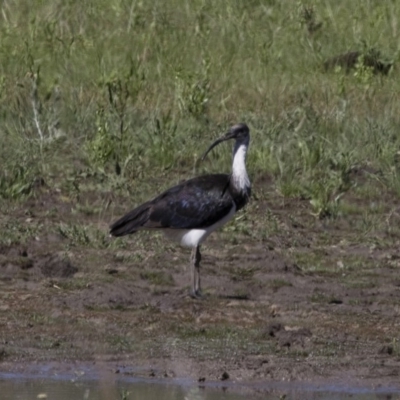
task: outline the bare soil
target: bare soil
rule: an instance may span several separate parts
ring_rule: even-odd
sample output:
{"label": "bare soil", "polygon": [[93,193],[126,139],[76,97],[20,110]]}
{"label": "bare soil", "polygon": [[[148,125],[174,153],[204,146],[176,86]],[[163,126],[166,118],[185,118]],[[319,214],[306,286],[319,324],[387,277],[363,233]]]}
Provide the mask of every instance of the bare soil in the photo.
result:
{"label": "bare soil", "polygon": [[[158,234],[144,233],[115,241],[107,236],[107,226],[113,219],[129,209],[129,200],[122,200],[113,213],[91,214],[77,211],[77,202],[49,189],[20,205],[7,208],[1,216],[3,235],[25,235],[0,246],[0,371],[22,370],[35,363],[95,362],[108,367],[115,373],[136,373],[134,367],[139,367],[142,375],[158,378],[190,378],[202,382],[221,380],[250,383],[275,381],[322,382],[367,386],[399,386],[400,362],[400,282],[399,215],[394,194],[377,192],[375,198],[353,195],[342,200],[354,206],[354,212],[334,219],[319,220],[311,213],[309,200],[285,200],[271,188],[256,194],[250,206],[235,222],[210,237],[202,248],[202,284],[205,298],[196,301],[188,296],[190,251],[168,241]],[[379,206],[370,229],[364,211],[372,201]],[[105,200],[88,193],[82,204],[90,200],[93,207]],[[260,180],[260,187],[270,187]],[[84,226],[93,230],[85,233]]]}

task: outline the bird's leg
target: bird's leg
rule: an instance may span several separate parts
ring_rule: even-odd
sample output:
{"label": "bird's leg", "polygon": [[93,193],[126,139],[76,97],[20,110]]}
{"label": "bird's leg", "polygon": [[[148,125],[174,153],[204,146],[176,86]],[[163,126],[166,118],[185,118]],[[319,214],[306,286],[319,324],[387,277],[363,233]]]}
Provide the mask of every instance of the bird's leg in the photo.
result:
{"label": "bird's leg", "polygon": [[200,246],[195,246],[197,247],[193,247],[191,257],[191,269],[192,285],[191,296],[196,298],[201,296],[200,273],[200,263],[201,259]]}
{"label": "bird's leg", "polygon": [[195,266],[195,277],[196,275],[195,284],[195,290],[197,295],[200,296],[201,296],[201,292],[200,273],[200,263],[201,259],[200,246],[198,246],[196,247]]}

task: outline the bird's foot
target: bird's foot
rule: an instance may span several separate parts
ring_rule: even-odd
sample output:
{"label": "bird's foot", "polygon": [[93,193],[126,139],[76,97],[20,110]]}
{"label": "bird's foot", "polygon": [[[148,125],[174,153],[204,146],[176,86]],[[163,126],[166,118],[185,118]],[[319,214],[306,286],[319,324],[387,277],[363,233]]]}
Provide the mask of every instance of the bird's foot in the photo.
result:
{"label": "bird's foot", "polygon": [[203,297],[202,293],[200,289],[198,290],[192,290],[194,289],[190,290],[190,297],[194,298],[195,299],[199,299],[203,298]]}

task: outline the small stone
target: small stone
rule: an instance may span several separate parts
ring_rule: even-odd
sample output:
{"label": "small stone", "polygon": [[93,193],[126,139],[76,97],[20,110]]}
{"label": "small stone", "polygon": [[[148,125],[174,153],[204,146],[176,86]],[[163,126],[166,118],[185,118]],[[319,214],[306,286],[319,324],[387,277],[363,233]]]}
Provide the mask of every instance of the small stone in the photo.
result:
{"label": "small stone", "polygon": [[118,270],[114,268],[109,268],[111,269],[106,269],[106,271],[108,274],[113,275],[117,274],[119,272]]}
{"label": "small stone", "polygon": [[276,337],[276,333],[280,331],[284,330],[284,328],[282,324],[280,323],[273,323],[267,327],[266,331],[270,337]]}
{"label": "small stone", "polygon": [[343,301],[341,299],[333,298],[329,301],[329,304],[336,304],[338,305],[343,303]]}
{"label": "small stone", "polygon": [[379,351],[380,354],[385,354],[392,355],[394,351],[394,349],[392,345],[385,345],[381,347]]}
{"label": "small stone", "polygon": [[229,374],[225,371],[224,371],[221,376],[220,380],[224,381],[229,379],[230,378]]}

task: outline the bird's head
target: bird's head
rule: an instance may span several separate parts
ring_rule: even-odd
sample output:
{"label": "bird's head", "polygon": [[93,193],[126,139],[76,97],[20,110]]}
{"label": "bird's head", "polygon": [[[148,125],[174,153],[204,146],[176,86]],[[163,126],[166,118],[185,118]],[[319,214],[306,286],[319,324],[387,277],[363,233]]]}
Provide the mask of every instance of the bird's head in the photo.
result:
{"label": "bird's head", "polygon": [[232,139],[236,140],[236,147],[243,144],[248,146],[250,138],[249,130],[248,126],[244,123],[240,123],[231,127],[227,133],[223,136],[215,141],[207,150],[202,157],[203,161],[207,155],[214,147],[223,142]]}

